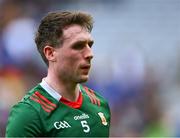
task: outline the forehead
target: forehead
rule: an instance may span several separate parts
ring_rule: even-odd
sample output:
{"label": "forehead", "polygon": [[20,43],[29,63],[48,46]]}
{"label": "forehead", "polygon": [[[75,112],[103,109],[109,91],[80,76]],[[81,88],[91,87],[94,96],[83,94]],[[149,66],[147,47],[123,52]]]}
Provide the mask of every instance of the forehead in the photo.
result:
{"label": "forehead", "polygon": [[87,40],[92,40],[92,38],[91,34],[87,31],[88,30],[78,25],[72,25],[70,26],[69,26],[63,29],[63,40],[66,41],[76,41],[81,40],[85,40],[89,41]]}

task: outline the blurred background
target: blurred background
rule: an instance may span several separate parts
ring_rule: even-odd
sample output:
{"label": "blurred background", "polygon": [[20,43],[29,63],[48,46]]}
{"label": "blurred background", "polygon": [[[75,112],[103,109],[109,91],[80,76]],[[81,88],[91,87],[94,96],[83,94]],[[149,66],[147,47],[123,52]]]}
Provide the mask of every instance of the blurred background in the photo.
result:
{"label": "blurred background", "polygon": [[0,0],[0,137],[5,136],[5,129],[9,111],[12,106],[16,103],[33,87],[46,75],[46,67],[36,49],[34,38],[35,32],[41,18],[48,12],[54,10],[80,10],[89,12],[93,15],[95,22],[92,34],[94,38],[95,42],[93,49],[94,54],[93,65],[90,75],[90,79],[86,85],[97,91],[109,101],[112,116],[110,137],[118,136],[127,137],[152,137],[159,136],[163,137],[167,136],[176,137],[180,137],[180,41],[180,0],[52,0]]}

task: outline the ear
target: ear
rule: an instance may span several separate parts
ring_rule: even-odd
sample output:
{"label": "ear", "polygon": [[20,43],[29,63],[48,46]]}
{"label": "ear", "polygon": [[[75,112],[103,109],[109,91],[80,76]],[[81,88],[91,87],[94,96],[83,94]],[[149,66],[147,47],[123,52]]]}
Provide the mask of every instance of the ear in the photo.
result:
{"label": "ear", "polygon": [[43,50],[44,54],[46,57],[48,61],[52,61],[52,62],[56,61],[56,57],[55,50],[53,47],[46,45],[48,46],[45,46]]}

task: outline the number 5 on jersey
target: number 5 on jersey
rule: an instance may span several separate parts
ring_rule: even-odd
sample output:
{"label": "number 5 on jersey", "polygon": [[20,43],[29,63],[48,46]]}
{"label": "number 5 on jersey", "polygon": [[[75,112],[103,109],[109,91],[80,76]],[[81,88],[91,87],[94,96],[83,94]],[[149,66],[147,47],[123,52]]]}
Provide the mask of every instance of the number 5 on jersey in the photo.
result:
{"label": "number 5 on jersey", "polygon": [[87,133],[91,130],[90,129],[89,125],[88,125],[86,120],[82,120],[84,121],[81,121],[81,126],[82,124],[83,130],[86,134]]}

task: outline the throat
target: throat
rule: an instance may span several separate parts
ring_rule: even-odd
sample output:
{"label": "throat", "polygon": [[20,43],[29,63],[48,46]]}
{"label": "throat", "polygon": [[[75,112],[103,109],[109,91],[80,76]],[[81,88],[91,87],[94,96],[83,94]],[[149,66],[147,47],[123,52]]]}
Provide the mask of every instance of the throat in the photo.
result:
{"label": "throat", "polygon": [[79,90],[78,91],[72,92],[68,91],[70,92],[66,92],[61,94],[63,98],[67,100],[72,102],[76,102],[78,99],[80,93]]}
{"label": "throat", "polygon": [[79,90],[80,92],[79,84],[76,84],[64,83],[61,81],[56,80],[52,79],[50,79],[47,77],[43,79],[46,83],[60,95],[69,101],[75,102],[75,100],[76,102],[79,96]]}
{"label": "throat", "polygon": [[78,84],[74,85],[69,85],[71,84],[67,85],[63,85],[61,88],[61,96],[69,101],[74,102],[78,100],[79,94],[80,88],[79,90],[79,85]]}

